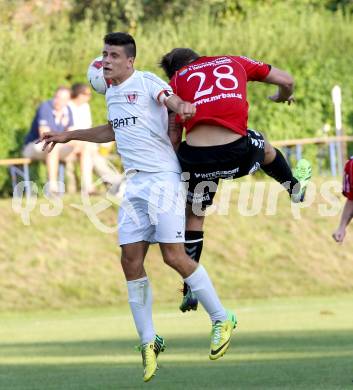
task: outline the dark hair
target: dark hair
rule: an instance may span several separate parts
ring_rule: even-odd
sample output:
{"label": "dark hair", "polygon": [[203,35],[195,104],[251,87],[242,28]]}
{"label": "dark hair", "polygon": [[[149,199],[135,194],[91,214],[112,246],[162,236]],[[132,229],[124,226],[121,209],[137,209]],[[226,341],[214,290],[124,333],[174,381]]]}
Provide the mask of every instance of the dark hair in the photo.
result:
{"label": "dark hair", "polygon": [[170,80],[173,77],[174,73],[183,67],[201,57],[195,52],[191,49],[187,48],[174,48],[173,50],[163,56],[160,62],[160,65]]}
{"label": "dark hair", "polygon": [[134,38],[130,35],[126,33],[120,32],[114,32],[112,33],[108,33],[104,38],[104,43],[110,45],[119,46],[123,46],[126,54],[129,57],[136,57],[136,46]]}
{"label": "dark hair", "polygon": [[87,84],[81,83],[76,83],[72,85],[71,90],[71,96],[72,98],[76,98],[78,96],[82,94],[85,94],[88,89],[89,91],[89,87]]}

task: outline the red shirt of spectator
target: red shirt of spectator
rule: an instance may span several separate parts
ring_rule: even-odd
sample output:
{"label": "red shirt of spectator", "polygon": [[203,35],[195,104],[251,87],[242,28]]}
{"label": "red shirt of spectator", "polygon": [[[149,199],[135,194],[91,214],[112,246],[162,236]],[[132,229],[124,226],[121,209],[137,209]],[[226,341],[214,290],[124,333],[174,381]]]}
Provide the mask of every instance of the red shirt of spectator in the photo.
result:
{"label": "red shirt of spectator", "polygon": [[177,71],[171,80],[170,84],[174,92],[184,100],[194,103],[196,107],[196,115],[190,120],[184,123],[187,134],[195,125],[203,123],[211,125],[222,126],[242,135],[247,135],[248,108],[246,83],[249,81],[263,81],[270,72],[271,66],[242,56],[219,56],[215,57],[201,57]]}
{"label": "red shirt of spectator", "polygon": [[350,200],[353,201],[353,155],[345,164],[343,180],[343,195]]}

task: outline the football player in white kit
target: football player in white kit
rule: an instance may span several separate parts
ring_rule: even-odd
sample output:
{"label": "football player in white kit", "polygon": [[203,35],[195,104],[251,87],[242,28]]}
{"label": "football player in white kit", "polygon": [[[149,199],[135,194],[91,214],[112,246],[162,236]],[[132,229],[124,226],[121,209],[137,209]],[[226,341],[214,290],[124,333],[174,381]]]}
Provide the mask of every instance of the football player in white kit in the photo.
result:
{"label": "football player in white kit", "polygon": [[181,120],[189,120],[195,113],[195,108],[191,103],[185,102],[175,95],[169,85],[152,73],[134,70],[136,47],[134,40],[129,34],[117,32],[108,34],[104,38],[103,58],[104,76],[112,81],[112,86],[106,91],[106,100],[109,120],[107,124],[89,129],[58,133],[45,133],[41,139],[44,143],[43,149],[52,150],[56,143],[65,143],[71,140],[89,141],[99,143],[116,140],[118,152],[121,156],[127,179],[126,191],[119,212],[119,223],[118,232],[121,249],[121,263],[127,282],[128,298],[134,320],[141,342],[141,348],[144,370],[144,381],[150,380],[156,372],[158,354],[165,349],[164,339],[156,334],[152,319],[152,290],[144,268],[144,260],[150,243],[159,243],[164,262],[177,271],[183,278],[209,315],[212,323],[211,344],[209,358],[215,360],[222,356],[228,348],[232,332],[236,325],[235,315],[223,307],[204,267],[196,263],[185,253],[184,246],[185,214],[185,198],[182,191],[181,170],[170,140],[168,136],[168,117],[167,108],[181,116]]}

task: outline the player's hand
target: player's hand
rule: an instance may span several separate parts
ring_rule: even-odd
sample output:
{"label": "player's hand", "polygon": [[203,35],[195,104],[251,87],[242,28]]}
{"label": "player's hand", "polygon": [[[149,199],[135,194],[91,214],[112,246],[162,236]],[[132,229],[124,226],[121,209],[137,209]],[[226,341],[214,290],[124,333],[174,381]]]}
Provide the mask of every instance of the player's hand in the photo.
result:
{"label": "player's hand", "polygon": [[289,106],[292,102],[293,104],[295,101],[294,95],[292,95],[288,97],[284,97],[282,96],[278,93],[275,93],[277,94],[267,97],[272,101],[278,103],[285,103],[287,102]]}
{"label": "player's hand", "polygon": [[66,143],[70,140],[69,137],[69,132],[45,132],[36,143],[39,143],[44,142],[42,149],[43,151],[47,151],[49,153],[51,152],[57,143]]}
{"label": "player's hand", "polygon": [[332,235],[333,238],[336,242],[341,243],[342,243],[345,237],[346,232],[345,229],[338,228]]}
{"label": "player's hand", "polygon": [[196,111],[196,107],[192,104],[188,102],[183,102],[181,103],[180,103],[178,108],[178,112],[177,112],[180,117],[181,121],[183,121],[183,122],[190,119],[195,115]]}

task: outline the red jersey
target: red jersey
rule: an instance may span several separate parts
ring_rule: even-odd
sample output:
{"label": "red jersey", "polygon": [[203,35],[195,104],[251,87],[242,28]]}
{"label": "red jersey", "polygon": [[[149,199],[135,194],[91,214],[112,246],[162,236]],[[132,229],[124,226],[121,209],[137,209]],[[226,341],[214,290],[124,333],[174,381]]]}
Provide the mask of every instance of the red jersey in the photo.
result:
{"label": "red jersey", "polygon": [[343,180],[343,192],[342,192],[345,197],[353,201],[353,155],[345,164]]}
{"label": "red jersey", "polygon": [[247,90],[246,85],[247,81],[262,81],[269,73],[271,68],[270,65],[240,56],[218,56],[216,57],[201,57],[176,72],[170,82],[170,84],[176,94],[184,100],[193,103],[196,107],[196,115],[185,123],[186,133],[190,132],[195,125],[202,123],[213,125],[222,126],[242,135],[247,135],[248,103],[246,98]]}

